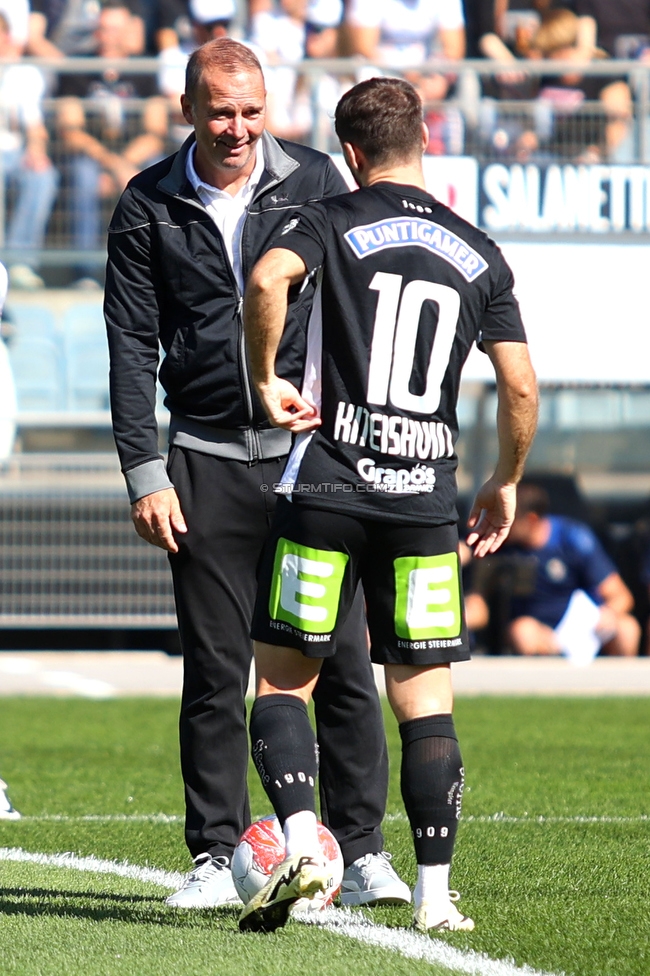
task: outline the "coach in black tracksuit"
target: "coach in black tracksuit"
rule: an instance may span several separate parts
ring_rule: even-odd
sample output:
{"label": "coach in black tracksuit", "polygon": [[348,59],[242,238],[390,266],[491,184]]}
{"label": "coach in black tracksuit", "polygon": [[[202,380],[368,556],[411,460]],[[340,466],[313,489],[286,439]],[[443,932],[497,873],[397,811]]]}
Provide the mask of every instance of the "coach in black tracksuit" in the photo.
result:
{"label": "coach in black tracksuit", "polygon": [[[138,532],[150,542],[169,550],[184,662],[184,681],[180,721],[181,761],[186,800],[186,841],[193,858],[212,854],[215,869],[225,867],[250,816],[246,788],[247,746],[244,699],[251,660],[250,621],[255,593],[255,568],[274,508],[273,484],[279,482],[290,444],[289,434],[270,426],[250,382],[241,321],[241,296],[246,275],[279,231],[304,203],[346,191],[341,176],[326,155],[262,134],[263,120],[244,118],[257,143],[257,186],[241,206],[239,232],[219,231],[208,196],[220,192],[200,181],[200,193],[188,176],[188,155],[199,154],[204,137],[210,153],[220,143],[213,130],[221,126],[186,100],[195,131],[179,152],[137,175],[125,190],[110,224],[105,308],[111,359],[111,399],[114,433]],[[381,821],[386,800],[387,758],[380,709],[368,657],[361,606],[342,638],[350,650],[335,657],[321,680],[316,701],[321,757],[322,815],[341,843],[346,864],[382,850]],[[311,285],[293,298],[280,359],[283,375],[298,384],[302,372],[305,326],[313,293]],[[171,418],[168,466],[159,455],[155,412],[159,343],[166,354],[159,372]],[[230,40],[213,42],[212,62],[199,59],[198,68],[212,102],[223,94],[214,87],[212,69],[220,69],[218,57],[253,57],[247,49]],[[246,151],[245,134],[231,137],[226,150],[235,156]],[[170,903],[188,907],[210,903],[200,898]],[[233,194],[225,207],[238,206]]]}

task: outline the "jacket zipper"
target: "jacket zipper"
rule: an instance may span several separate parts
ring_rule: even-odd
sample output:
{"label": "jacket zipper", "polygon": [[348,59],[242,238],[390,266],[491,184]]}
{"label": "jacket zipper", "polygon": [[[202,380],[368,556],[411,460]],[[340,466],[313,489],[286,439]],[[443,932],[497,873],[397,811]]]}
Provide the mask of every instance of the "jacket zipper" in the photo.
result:
{"label": "jacket zipper", "polygon": [[[261,445],[259,433],[254,426],[254,414],[252,390],[252,381],[249,370],[247,357],[245,335],[243,325],[243,297],[240,293],[237,308],[237,316],[240,340],[240,356],[242,383],[245,393],[247,407],[249,415],[250,436],[249,451],[249,465],[256,463],[261,457]],[[240,257],[243,281],[246,281],[247,269],[244,258],[244,237],[249,217],[249,212],[247,208],[240,239]],[[279,184],[282,180],[276,179],[265,184],[255,192],[249,206],[253,204],[261,192],[265,192],[275,185]],[[239,293],[239,288],[232,273],[233,282]]]}
{"label": "jacket zipper", "polygon": [[249,465],[256,463],[261,458],[261,445],[259,435],[254,426],[254,414],[251,377],[248,368],[245,335],[243,325],[243,297],[240,293],[236,312],[239,334],[240,370],[245,397],[249,420],[250,436],[248,445]]}
{"label": "jacket zipper", "polygon": [[[238,297],[236,311],[236,318],[238,330],[238,342],[240,362],[240,373],[249,425],[246,438],[248,443],[248,463],[251,467],[261,459],[261,443],[259,433],[254,426],[254,412],[252,388],[252,382],[248,367],[245,336],[243,325],[243,296],[240,291],[231,263],[225,250],[224,240],[216,227],[222,251],[232,283],[234,292]],[[246,270],[243,247],[244,235],[249,214],[247,209],[240,241],[240,254],[243,280],[246,281]],[[276,178],[258,188],[251,201],[252,206],[259,194],[281,183],[281,179]],[[189,199],[178,194],[174,194],[177,198],[193,205],[207,213],[201,202]]]}

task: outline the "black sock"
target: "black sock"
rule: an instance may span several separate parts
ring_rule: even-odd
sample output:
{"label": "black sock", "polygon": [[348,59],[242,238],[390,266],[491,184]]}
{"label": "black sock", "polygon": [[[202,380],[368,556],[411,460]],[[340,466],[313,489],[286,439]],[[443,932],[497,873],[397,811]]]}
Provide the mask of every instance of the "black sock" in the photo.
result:
{"label": "black sock", "polygon": [[304,809],[316,813],[315,798],[315,785],[318,769],[318,749],[315,736],[310,723],[307,708],[303,701],[292,695],[274,694],[256,699],[251,713],[250,726],[253,759],[265,790],[282,825],[289,816]]}
{"label": "black sock", "polygon": [[464,781],[464,769],[451,714],[430,716],[406,721],[400,725],[402,744],[401,790],[413,835],[417,864],[447,864],[451,863],[461,804]]}

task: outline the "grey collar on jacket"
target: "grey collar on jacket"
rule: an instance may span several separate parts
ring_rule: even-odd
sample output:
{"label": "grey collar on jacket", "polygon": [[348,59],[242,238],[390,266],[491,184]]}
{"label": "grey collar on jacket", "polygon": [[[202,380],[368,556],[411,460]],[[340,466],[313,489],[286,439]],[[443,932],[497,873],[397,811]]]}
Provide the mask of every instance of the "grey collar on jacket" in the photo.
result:
{"label": "grey collar on jacket", "polygon": [[[265,130],[262,135],[265,164],[265,169],[258,187],[258,192],[270,183],[275,183],[284,179],[300,166],[299,162],[286,153],[274,137]],[[186,175],[186,161],[188,152],[196,140],[193,132],[183,144],[176,154],[169,172],[158,184],[158,188],[164,192],[176,197],[180,196],[190,200],[195,203],[200,203]]]}

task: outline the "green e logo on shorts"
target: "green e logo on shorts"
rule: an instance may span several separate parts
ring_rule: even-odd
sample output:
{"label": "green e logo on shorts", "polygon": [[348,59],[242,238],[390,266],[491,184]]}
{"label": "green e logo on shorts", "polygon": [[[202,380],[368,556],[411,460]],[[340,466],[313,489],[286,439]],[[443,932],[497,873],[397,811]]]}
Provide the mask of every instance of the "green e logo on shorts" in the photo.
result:
{"label": "green e logo on shorts", "polygon": [[455,552],[428,557],[418,556],[397,558],[394,562],[396,595],[395,614],[395,629],[397,636],[410,640],[443,639],[457,637],[461,631],[460,587],[459,583],[458,558]]}
{"label": "green e logo on shorts", "polygon": [[280,538],[277,544],[269,606],[269,612],[272,619],[285,621],[308,633],[327,633],[333,630],[337,618],[341,586],[346,565],[349,557],[344,553],[314,549]]}

